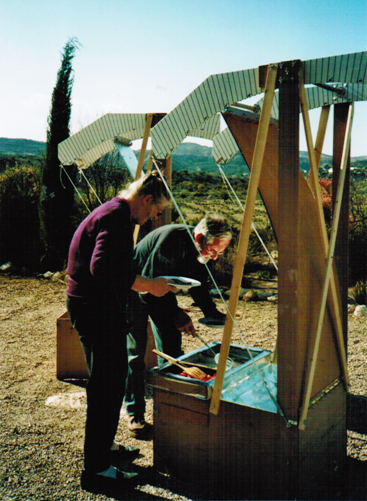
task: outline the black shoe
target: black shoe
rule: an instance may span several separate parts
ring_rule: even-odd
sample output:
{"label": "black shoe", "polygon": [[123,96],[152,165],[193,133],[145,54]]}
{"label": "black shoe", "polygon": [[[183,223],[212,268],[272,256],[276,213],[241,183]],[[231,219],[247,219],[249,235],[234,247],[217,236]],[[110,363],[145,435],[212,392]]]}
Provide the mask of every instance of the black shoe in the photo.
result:
{"label": "black shoe", "polygon": [[122,493],[126,489],[135,487],[138,483],[138,479],[139,477],[137,473],[129,472],[124,472],[117,469],[117,473],[116,478],[106,477],[83,470],[81,476],[81,488],[89,492],[104,494]]}
{"label": "black shoe", "polygon": [[139,457],[140,453],[140,449],[137,448],[132,446],[127,446],[119,445],[119,449],[111,451],[110,452],[110,456],[111,462],[114,466],[114,462],[121,461],[128,461],[126,460],[132,461],[138,457]]}

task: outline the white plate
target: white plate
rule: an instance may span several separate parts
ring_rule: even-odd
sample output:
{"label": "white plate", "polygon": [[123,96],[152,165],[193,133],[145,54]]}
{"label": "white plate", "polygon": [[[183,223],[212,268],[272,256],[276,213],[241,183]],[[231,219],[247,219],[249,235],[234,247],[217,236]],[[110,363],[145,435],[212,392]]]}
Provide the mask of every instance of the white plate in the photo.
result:
{"label": "white plate", "polygon": [[169,284],[174,286],[179,290],[188,290],[193,287],[201,286],[201,282],[197,280],[189,278],[177,276],[163,276],[159,278],[164,278],[168,280],[169,280]]}

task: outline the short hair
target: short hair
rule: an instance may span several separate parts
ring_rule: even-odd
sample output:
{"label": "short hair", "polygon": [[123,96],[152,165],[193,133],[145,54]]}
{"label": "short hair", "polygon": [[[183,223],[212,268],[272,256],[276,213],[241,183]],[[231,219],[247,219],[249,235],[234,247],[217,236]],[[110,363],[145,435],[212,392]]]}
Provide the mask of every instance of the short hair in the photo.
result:
{"label": "short hair", "polygon": [[199,233],[203,234],[205,238],[205,242],[204,245],[210,244],[214,239],[224,240],[232,238],[232,231],[228,219],[224,216],[220,214],[212,213],[208,213],[197,225],[194,231],[195,235]]}
{"label": "short hair", "polygon": [[127,188],[127,189],[120,193],[120,195],[127,194],[136,197],[144,197],[148,195],[152,195],[155,201],[159,203],[163,198],[169,201],[170,199],[170,195],[167,189],[165,184],[157,171],[154,171],[145,175],[136,181],[132,182]]}

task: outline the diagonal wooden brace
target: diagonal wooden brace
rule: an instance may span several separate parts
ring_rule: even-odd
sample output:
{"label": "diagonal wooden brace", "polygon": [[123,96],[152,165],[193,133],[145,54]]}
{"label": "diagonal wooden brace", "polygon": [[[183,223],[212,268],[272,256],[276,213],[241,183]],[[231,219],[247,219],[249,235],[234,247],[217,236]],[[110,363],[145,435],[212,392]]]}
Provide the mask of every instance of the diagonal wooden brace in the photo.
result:
{"label": "diagonal wooden brace", "polygon": [[[333,262],[336,239],[341,207],[341,201],[343,192],[346,173],[346,168],[349,151],[354,107],[353,103],[351,103],[349,110],[341,164],[341,171],[338,186],[331,231],[330,242],[328,247],[323,289],[322,296],[315,340],[312,355],[311,364],[306,383],[306,389],[300,416],[299,425],[300,430],[305,429],[307,415],[310,401],[316,366],[323,322],[324,318],[329,286],[331,286],[334,308],[337,308],[337,298],[334,298],[334,292],[336,295],[335,281],[333,281]],[[347,364],[344,341],[341,328],[340,314],[339,313],[338,320],[337,337],[338,345],[342,362],[344,381],[348,387],[348,379]],[[333,292],[333,283],[335,290]]]}
{"label": "diagonal wooden brace", "polygon": [[227,314],[221,346],[220,354],[210,407],[210,412],[216,416],[219,411],[220,401],[226,369],[226,365],[229,352],[235,312],[237,307],[238,298],[242,280],[244,266],[247,253],[249,238],[252,228],[252,222],[263,160],[266,144],[275,89],[278,64],[273,64],[268,67],[268,71],[263,103],[259,123],[253,157],[250,178],[242,222],[242,226],[239,241],[235,263]]}

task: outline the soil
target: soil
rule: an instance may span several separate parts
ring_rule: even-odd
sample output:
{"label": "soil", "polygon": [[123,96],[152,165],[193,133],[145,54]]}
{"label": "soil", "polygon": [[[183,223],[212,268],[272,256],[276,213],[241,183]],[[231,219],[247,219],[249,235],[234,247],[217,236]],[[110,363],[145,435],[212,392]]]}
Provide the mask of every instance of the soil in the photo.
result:
{"label": "soil", "polygon": [[[56,319],[65,312],[65,282],[17,276],[0,275],[1,321],[0,354],[0,403],[1,407],[0,440],[0,499],[5,501],[16,500],[106,500],[106,496],[90,494],[80,489],[79,479],[83,460],[83,443],[85,412],[85,381],[61,381],[56,378]],[[367,499],[367,363],[367,317],[359,317],[349,314],[348,362],[351,386],[348,396],[348,454],[349,468],[343,479],[346,491],[331,499]],[[216,499],[215,493],[203,493],[197,485],[182,486],[172,476],[155,471],[153,461],[153,442],[132,440],[127,433],[122,412],[117,438],[119,442],[140,447],[141,455],[128,468],[148,472],[150,480],[147,484],[139,486],[124,499],[154,499],[181,500]],[[255,302],[240,301],[236,319],[247,345],[273,350],[276,338],[277,306],[267,301]],[[203,314],[193,305],[190,296],[179,296],[179,304],[187,309],[205,341],[220,340],[221,329],[212,330],[196,322]],[[184,337],[183,347],[186,352],[202,347],[200,340]],[[151,423],[153,402],[151,390],[147,388],[147,421]],[[235,331],[233,342],[243,344]]]}

